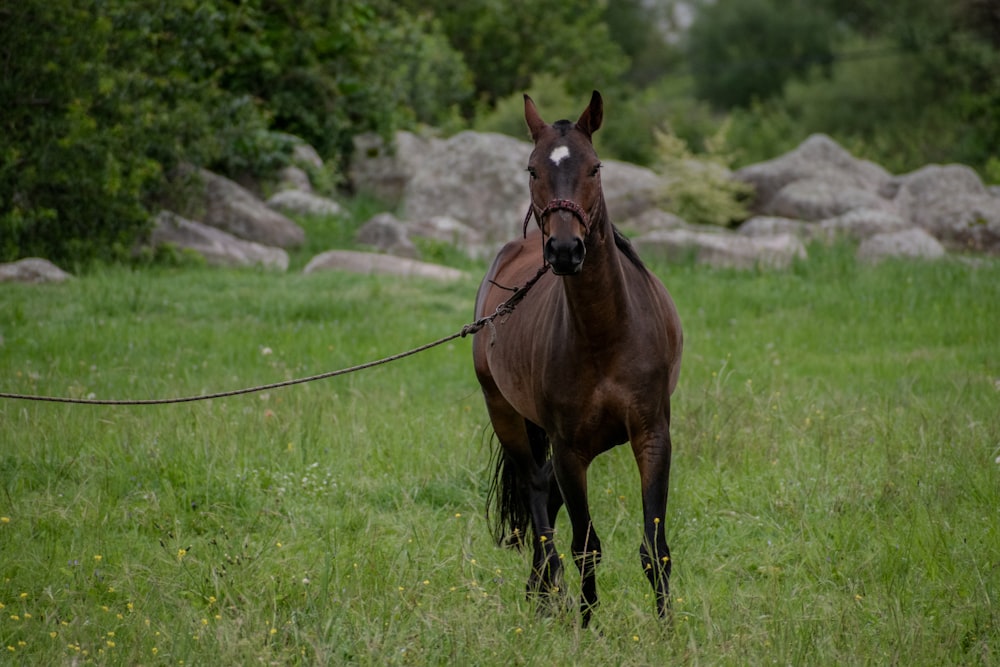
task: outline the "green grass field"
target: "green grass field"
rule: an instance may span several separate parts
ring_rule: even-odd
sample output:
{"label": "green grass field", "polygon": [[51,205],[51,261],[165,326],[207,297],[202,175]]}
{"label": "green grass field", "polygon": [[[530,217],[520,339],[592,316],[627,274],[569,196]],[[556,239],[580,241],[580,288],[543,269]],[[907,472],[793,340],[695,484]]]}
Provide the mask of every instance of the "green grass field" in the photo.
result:
{"label": "green grass field", "polygon": [[[574,613],[544,618],[523,598],[529,556],[493,546],[484,517],[491,438],[465,339],[365,373],[248,396],[174,406],[100,407],[0,401],[0,665],[446,664],[451,665],[991,665],[1000,660],[1000,261],[889,262],[875,267],[856,264],[848,247],[815,248],[810,259],[785,272],[759,273],[654,265],[678,303],[685,327],[686,354],[674,408],[674,460],[667,528],[674,560],[672,622],[659,621],[638,557],[641,512],[636,468],[627,447],[607,453],[590,470],[591,503],[606,555],[597,575],[602,604],[591,629],[582,630]],[[187,268],[104,269],[63,285],[0,287],[0,391],[101,398],[154,398],[228,390],[319,373],[392,354],[450,334],[469,321],[482,266],[469,266],[469,279],[453,285],[390,278]],[[568,523],[562,515],[556,540],[568,549]]]}

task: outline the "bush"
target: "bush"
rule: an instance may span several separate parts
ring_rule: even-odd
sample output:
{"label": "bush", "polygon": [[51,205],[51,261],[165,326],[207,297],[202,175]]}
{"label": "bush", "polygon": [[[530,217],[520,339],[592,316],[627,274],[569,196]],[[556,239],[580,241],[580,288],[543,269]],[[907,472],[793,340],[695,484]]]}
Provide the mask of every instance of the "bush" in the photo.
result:
{"label": "bush", "polygon": [[725,226],[747,219],[748,213],[746,203],[754,192],[751,185],[730,178],[731,157],[724,150],[729,125],[727,121],[721,125],[713,137],[706,141],[705,152],[697,156],[691,150],[686,142],[668,129],[656,132],[656,142],[658,159],[657,168],[664,175],[668,182],[664,195],[664,204],[666,208],[688,222],[694,224]]}

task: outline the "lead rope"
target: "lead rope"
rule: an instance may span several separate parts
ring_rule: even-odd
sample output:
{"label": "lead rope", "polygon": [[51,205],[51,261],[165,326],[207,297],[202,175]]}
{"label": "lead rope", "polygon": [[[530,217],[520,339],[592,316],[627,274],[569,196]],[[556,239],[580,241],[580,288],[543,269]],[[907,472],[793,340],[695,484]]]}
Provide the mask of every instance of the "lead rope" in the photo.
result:
{"label": "lead rope", "polygon": [[193,396],[157,399],[129,399],[123,400],[101,399],[85,399],[0,392],[0,399],[8,399],[70,404],[97,405],[152,405],[175,404],[208,400],[259,392],[331,378],[356,372],[402,359],[462,337],[477,333],[498,318],[512,313],[517,304],[524,299],[530,289],[550,267],[546,264],[539,269],[535,276],[518,289],[491,314],[466,325],[459,331],[434,341],[398,354],[346,368],[301,378],[241,389]]}

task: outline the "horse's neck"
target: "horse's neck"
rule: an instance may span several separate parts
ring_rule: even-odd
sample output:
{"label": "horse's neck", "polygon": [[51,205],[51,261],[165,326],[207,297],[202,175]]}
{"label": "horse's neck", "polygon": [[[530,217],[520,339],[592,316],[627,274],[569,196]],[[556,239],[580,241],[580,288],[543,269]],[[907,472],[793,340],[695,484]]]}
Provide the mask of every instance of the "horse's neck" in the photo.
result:
{"label": "horse's neck", "polygon": [[612,226],[605,213],[593,221],[594,244],[588,246],[583,269],[580,274],[561,279],[566,298],[567,312],[570,323],[589,339],[595,342],[614,338],[628,314],[629,305],[625,272],[621,254],[616,245]]}

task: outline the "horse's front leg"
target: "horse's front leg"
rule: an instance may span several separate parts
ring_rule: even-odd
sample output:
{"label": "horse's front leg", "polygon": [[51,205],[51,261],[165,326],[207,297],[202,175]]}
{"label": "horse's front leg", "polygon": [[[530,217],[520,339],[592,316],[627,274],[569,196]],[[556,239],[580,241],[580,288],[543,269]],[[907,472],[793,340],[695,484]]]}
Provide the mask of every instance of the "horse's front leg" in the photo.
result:
{"label": "horse's front leg", "polygon": [[644,521],[644,539],[640,549],[640,554],[642,566],[655,594],[658,615],[665,617],[669,608],[669,578],[672,564],[665,534],[665,522],[671,454],[671,443],[668,425],[662,431],[644,438],[638,438],[632,442],[633,450],[639,469],[640,475]]}
{"label": "horse's front leg", "polygon": [[572,525],[572,553],[581,577],[581,600],[580,607],[583,627],[587,627],[598,602],[596,582],[596,568],[601,559],[601,544],[592,524],[587,494],[587,463],[574,452],[556,446],[553,453],[553,462],[556,479]]}

